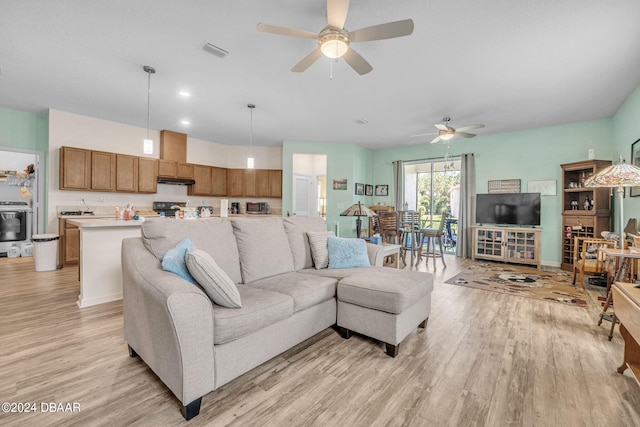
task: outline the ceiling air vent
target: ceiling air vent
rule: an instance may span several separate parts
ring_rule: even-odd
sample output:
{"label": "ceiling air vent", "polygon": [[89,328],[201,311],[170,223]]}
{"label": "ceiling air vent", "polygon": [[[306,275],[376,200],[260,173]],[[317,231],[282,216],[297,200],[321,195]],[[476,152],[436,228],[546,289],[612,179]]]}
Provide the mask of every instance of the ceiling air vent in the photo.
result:
{"label": "ceiling air vent", "polygon": [[219,47],[212,44],[213,43],[206,42],[203,46],[203,50],[204,50],[218,57],[223,58],[229,54],[229,52]]}

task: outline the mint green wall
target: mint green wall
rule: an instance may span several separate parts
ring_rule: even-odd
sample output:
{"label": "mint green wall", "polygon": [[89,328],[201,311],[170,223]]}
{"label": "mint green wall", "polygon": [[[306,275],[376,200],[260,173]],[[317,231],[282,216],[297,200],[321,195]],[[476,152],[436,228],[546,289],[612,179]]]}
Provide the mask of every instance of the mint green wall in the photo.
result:
{"label": "mint green wall", "polygon": [[[615,141],[614,161],[617,161],[618,155],[622,155],[627,162],[631,162],[631,146],[636,140],[640,139],[640,86],[638,86],[634,92],[629,96],[613,118]],[[629,218],[633,218],[640,219],[640,197],[625,197],[623,204],[624,214],[623,224],[626,225]],[[619,218],[616,214],[615,218],[616,230],[619,229]]]}
{"label": "mint green wall", "polygon": [[[456,156],[466,152],[474,153],[476,164],[476,193],[487,193],[488,180],[521,179],[521,191],[527,192],[527,182],[533,180],[556,180],[557,196],[542,196],[541,226],[543,230],[542,249],[542,259],[544,263],[558,265],[560,261],[561,209],[560,205],[561,177],[560,164],[588,159],[588,148],[594,148],[598,159],[611,159],[614,154],[613,150],[612,123],[610,119],[601,120],[478,137],[466,140],[457,140],[450,143],[450,152]],[[373,177],[377,184],[389,184],[391,194],[392,174],[392,161],[442,158],[446,152],[445,143],[431,144],[426,143],[416,146],[384,150],[374,152],[373,171],[380,171]],[[391,204],[393,193],[385,200]]]}
{"label": "mint green wall", "polygon": [[47,182],[48,152],[48,122],[49,124],[48,114],[41,114],[25,112],[4,108],[0,108],[0,149],[3,147],[41,152],[41,172],[44,179],[44,199],[41,204],[45,219],[47,214],[48,199]]}
{"label": "mint green wall", "polygon": [[[340,236],[345,237],[355,236],[355,218],[340,217],[339,214],[354,203],[360,201],[364,204],[370,204],[372,197],[355,196],[355,183],[372,184],[371,175],[373,154],[371,150],[350,143],[315,143],[284,141],[283,146],[283,193],[282,208],[283,214],[292,211],[292,164],[293,154],[323,154],[327,156],[327,225],[330,230],[334,230],[336,222],[340,224]],[[348,187],[346,191],[340,190],[333,190],[333,179],[348,179]]]}

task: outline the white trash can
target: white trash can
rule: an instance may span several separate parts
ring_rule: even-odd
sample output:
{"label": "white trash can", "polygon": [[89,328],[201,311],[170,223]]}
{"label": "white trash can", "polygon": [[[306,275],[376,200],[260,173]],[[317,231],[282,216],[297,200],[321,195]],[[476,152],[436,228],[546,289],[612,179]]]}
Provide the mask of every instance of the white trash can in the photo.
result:
{"label": "white trash can", "polygon": [[59,235],[55,234],[37,234],[32,236],[33,246],[33,253],[35,264],[35,271],[37,272],[55,270],[57,269],[58,248]]}

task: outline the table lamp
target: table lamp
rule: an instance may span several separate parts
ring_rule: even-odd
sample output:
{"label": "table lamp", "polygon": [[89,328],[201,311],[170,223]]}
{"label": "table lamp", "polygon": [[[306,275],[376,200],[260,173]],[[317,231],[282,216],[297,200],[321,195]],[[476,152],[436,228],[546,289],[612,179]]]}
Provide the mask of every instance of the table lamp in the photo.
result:
{"label": "table lamp", "polygon": [[604,169],[586,180],[584,184],[585,187],[617,187],[617,192],[620,205],[619,212],[620,230],[620,249],[624,249],[624,222],[623,207],[624,187],[640,186],[640,168],[634,165],[626,164],[621,157],[620,162]]}
{"label": "table lamp", "polygon": [[339,215],[342,216],[353,216],[357,217],[356,224],[356,230],[357,238],[360,238],[361,226],[361,221],[360,217],[364,216],[365,217],[371,217],[376,216],[376,213],[371,210],[366,206],[359,202],[353,205]]}

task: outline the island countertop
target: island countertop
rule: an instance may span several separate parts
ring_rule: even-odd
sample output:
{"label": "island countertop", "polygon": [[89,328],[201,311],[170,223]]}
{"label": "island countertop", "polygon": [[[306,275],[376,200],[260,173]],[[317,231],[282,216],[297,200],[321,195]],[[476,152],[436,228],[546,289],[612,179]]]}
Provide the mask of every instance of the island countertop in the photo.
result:
{"label": "island countertop", "polygon": [[67,217],[66,219],[67,223],[78,226],[80,228],[104,228],[109,227],[113,228],[118,227],[140,227],[144,220],[145,219],[135,220],[121,220],[113,218],[89,218],[85,217],[79,218],[73,218]]}

